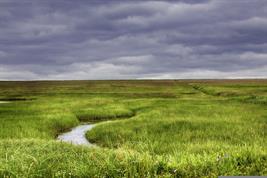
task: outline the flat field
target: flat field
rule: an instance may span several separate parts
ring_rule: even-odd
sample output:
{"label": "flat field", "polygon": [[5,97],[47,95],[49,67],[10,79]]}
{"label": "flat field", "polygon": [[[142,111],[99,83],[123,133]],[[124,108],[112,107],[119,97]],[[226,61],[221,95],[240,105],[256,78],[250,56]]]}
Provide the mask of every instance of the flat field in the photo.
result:
{"label": "flat field", "polygon": [[[9,101],[0,103],[0,177],[216,177],[220,175],[267,175],[267,80],[137,80],[125,81],[42,81],[20,82],[0,82],[0,101]],[[92,130],[86,133],[86,137],[99,147],[78,146],[60,142],[55,139],[59,134],[68,131],[82,122],[100,122]]]}

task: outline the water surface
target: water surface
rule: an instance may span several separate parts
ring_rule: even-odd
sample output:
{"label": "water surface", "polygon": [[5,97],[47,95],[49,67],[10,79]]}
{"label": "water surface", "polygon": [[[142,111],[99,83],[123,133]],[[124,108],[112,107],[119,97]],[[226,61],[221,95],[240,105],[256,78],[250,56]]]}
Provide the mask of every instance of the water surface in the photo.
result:
{"label": "water surface", "polygon": [[88,141],[85,136],[86,132],[90,130],[94,127],[94,124],[84,124],[73,128],[71,131],[64,133],[58,136],[58,140],[65,142],[71,143],[76,145],[80,145],[93,146],[93,144]]}

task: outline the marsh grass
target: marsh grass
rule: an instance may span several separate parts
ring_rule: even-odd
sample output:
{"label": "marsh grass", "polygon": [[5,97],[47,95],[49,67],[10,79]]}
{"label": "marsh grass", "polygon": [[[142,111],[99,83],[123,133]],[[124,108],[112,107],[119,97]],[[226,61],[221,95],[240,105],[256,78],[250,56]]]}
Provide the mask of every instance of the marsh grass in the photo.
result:
{"label": "marsh grass", "polygon": [[[267,84],[266,80],[228,81],[202,81],[192,80],[184,81],[167,80],[165,81],[79,81],[35,82],[0,82],[0,98],[26,98],[26,100],[14,100],[9,103],[0,103],[0,177],[216,177],[220,175],[267,175],[267,147],[266,143],[267,129],[267,112],[266,108]],[[101,147],[95,148],[90,148],[63,143],[54,140],[58,134],[77,126],[81,122],[99,122],[96,127],[86,134],[87,138]]]}
{"label": "marsh grass", "polygon": [[79,120],[83,122],[100,122],[100,121],[116,119],[121,118],[127,118],[131,117],[135,115],[135,112],[127,108],[122,105],[115,105],[111,104],[107,106],[100,106],[96,108],[95,107],[93,108],[78,110],[75,113]]}

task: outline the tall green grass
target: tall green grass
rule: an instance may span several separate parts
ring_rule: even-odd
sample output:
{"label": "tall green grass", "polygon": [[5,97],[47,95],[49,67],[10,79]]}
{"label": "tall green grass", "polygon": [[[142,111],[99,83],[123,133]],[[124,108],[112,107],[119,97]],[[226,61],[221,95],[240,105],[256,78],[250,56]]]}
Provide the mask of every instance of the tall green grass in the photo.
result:
{"label": "tall green grass", "polygon": [[[244,81],[201,81],[193,80],[183,81],[167,80],[165,81],[80,81],[38,82],[0,82],[0,98],[13,101],[0,104],[0,177],[216,177],[220,175],[267,175],[267,112],[266,108],[267,84],[266,80]],[[72,145],[55,141],[57,135],[70,129],[81,122],[97,122],[97,126],[86,134],[90,142],[94,142],[100,147],[92,148]]]}

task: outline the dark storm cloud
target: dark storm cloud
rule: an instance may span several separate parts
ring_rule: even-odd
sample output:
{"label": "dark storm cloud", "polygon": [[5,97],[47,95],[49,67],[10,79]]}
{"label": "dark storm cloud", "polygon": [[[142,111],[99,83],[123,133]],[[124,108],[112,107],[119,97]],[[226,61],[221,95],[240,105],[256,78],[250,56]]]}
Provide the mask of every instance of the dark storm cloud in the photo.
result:
{"label": "dark storm cloud", "polygon": [[56,79],[85,79],[154,78],[216,78],[267,77],[267,1],[261,0],[237,0],[233,1],[221,0],[139,1],[87,1],[81,0],[75,1],[15,1],[0,1],[0,79],[5,80]]}

